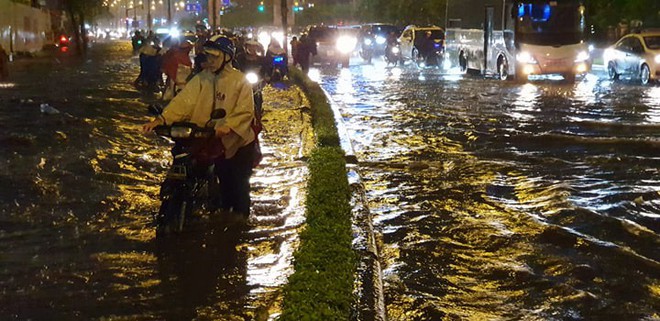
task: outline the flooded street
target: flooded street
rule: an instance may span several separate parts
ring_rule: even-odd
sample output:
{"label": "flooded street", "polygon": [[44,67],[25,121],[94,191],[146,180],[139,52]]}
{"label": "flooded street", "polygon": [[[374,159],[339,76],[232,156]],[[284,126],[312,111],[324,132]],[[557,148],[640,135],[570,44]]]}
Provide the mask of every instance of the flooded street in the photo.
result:
{"label": "flooded street", "polygon": [[361,65],[359,61],[348,69],[312,69],[310,75],[318,80],[339,107],[354,146],[375,226],[379,233],[387,315],[392,320],[658,320],[660,305],[660,85],[643,87],[628,81],[611,83],[603,72],[591,74],[574,85],[546,79],[524,84],[416,69],[387,67],[379,60],[373,65]]}
{"label": "flooded street", "polygon": [[[296,91],[268,89],[265,94],[264,166],[257,169],[252,179],[253,227],[247,232],[238,231],[222,217],[203,212],[179,238],[156,241],[152,218],[159,205],[158,192],[170,161],[170,145],[153,135],[140,135],[141,124],[148,120],[145,107],[155,98],[138,92],[130,85],[138,74],[137,57],[131,57],[130,42],[94,45],[88,61],[80,63],[66,57],[24,60],[14,63],[11,83],[0,84],[0,271],[0,320],[266,320],[277,315],[281,298],[281,287],[292,272],[291,260],[298,238],[298,229],[304,221],[302,204],[307,169],[301,157],[307,119],[299,110],[291,110],[290,105],[303,105]],[[283,117],[289,121],[272,122],[273,117]],[[275,128],[280,122],[287,127]]]}

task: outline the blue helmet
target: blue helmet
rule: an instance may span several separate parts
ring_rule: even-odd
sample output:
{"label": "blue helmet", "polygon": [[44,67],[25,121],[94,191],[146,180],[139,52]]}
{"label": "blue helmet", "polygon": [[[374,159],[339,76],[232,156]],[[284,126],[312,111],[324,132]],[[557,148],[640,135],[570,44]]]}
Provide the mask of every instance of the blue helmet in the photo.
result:
{"label": "blue helmet", "polygon": [[224,52],[225,54],[229,55],[232,60],[235,55],[235,46],[232,40],[227,37],[223,35],[217,35],[212,37],[204,43],[203,47],[205,53],[217,56],[219,56],[220,52]]}

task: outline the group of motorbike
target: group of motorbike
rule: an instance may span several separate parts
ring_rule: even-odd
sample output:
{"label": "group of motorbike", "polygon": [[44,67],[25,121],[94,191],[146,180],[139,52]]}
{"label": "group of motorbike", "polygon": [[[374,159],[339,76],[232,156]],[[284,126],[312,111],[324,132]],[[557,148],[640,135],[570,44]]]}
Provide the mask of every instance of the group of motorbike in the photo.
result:
{"label": "group of motorbike", "polygon": [[[213,139],[216,131],[211,127],[201,127],[189,122],[179,122],[169,125],[158,126],[153,130],[157,135],[170,141],[174,142],[173,155],[173,162],[160,189],[160,195],[161,205],[155,219],[157,237],[164,237],[182,232],[187,221],[194,212],[204,208],[211,210],[215,207],[216,197],[211,197],[218,194],[220,182],[214,172],[214,165],[212,160],[219,155],[209,155],[209,153],[222,153],[222,144]],[[263,52],[263,48],[253,47],[255,43],[248,41],[241,48],[241,52],[237,53],[237,59],[234,63],[235,67],[243,71],[248,81],[253,87],[253,95],[255,108],[256,122],[253,126],[261,127],[261,116],[263,112],[263,101],[262,90],[267,84],[281,81],[288,74],[286,55],[282,52]],[[163,107],[158,104],[149,106],[149,113],[156,116],[163,112]],[[210,122],[224,117],[226,113],[221,109],[217,109],[211,116]],[[257,133],[261,128],[254,128]]]}

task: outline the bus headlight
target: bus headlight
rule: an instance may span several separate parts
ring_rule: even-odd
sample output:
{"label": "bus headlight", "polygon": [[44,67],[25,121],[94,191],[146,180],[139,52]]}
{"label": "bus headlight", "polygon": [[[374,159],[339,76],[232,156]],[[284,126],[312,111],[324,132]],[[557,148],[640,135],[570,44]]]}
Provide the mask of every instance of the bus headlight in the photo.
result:
{"label": "bus headlight", "polygon": [[337,41],[336,46],[339,51],[344,54],[346,54],[351,53],[354,49],[357,43],[357,39],[355,37],[347,36],[342,36],[337,39]]}
{"label": "bus headlight", "polygon": [[578,53],[575,60],[576,63],[587,61],[590,58],[588,52],[584,51],[582,51]]}
{"label": "bus headlight", "polygon": [[528,52],[523,51],[516,55],[517,62],[521,64],[537,64],[537,62],[532,55]]}

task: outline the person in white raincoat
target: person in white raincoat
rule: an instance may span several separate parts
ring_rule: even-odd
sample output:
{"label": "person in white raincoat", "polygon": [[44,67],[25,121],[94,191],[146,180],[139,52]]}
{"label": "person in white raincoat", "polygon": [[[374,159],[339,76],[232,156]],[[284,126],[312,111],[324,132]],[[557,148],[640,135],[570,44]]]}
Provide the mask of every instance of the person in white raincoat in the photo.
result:
{"label": "person in white raincoat", "polygon": [[[204,44],[204,51],[208,58],[204,70],[191,79],[181,92],[169,103],[161,116],[143,125],[143,132],[151,132],[155,126],[180,121],[187,121],[203,127],[213,126],[225,149],[224,156],[215,160],[215,171],[221,181],[219,209],[238,213],[247,218],[250,212],[250,188],[249,181],[256,156],[255,142],[256,136],[252,127],[255,117],[252,87],[243,73],[233,68],[231,63],[236,49],[229,38],[220,35],[213,37]],[[223,119],[211,121],[211,112],[218,109],[225,109],[226,115]]]}

